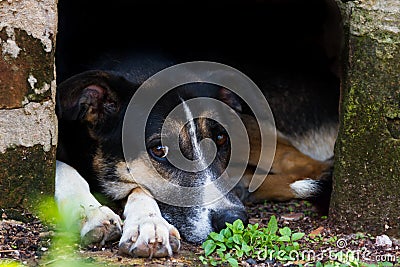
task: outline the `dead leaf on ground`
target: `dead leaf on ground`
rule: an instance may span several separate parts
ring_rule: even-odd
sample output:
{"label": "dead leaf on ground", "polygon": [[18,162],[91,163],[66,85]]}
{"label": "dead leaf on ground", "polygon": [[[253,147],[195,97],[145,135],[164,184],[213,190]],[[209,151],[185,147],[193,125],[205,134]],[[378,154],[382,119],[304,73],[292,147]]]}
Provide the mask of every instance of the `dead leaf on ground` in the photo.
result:
{"label": "dead leaf on ground", "polygon": [[323,232],[324,228],[325,227],[320,226],[322,227],[319,227],[311,232],[309,235],[310,238],[313,239],[317,236],[321,234]]}

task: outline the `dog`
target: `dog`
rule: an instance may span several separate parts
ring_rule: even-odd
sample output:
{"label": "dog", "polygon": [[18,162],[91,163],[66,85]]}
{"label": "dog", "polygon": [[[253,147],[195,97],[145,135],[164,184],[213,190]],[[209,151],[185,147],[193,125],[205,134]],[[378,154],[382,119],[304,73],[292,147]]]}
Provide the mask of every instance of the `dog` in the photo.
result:
{"label": "dog", "polygon": [[[271,170],[263,174],[265,179],[257,191],[251,193],[247,190],[255,167],[260,156],[260,132],[253,114],[242,100],[228,89],[213,84],[196,83],[179,86],[162,97],[153,108],[147,119],[145,134],[145,149],[141,148],[133,135],[129,140],[132,146],[138,146],[134,155],[127,160],[124,156],[122,134],[124,117],[132,96],[149,77],[176,63],[168,58],[136,55],[102,59],[85,71],[75,75],[59,84],[57,91],[57,114],[59,122],[59,141],[57,157],[55,198],[60,211],[72,224],[79,222],[80,235],[85,244],[95,243],[102,245],[110,241],[119,239],[119,253],[140,257],[161,257],[170,256],[179,250],[181,237],[191,243],[201,243],[211,231],[218,231],[237,219],[248,222],[244,203],[269,199],[282,201],[294,198],[309,199],[323,194],[329,181],[323,174],[330,169],[338,118],[332,115],[316,92],[310,92],[314,99],[307,103],[305,90],[296,90],[305,85],[294,82],[294,87],[283,86],[281,79],[271,86],[271,79],[260,83],[260,87],[270,104],[275,117],[278,133],[277,148]],[[156,192],[138,184],[136,178],[154,182],[161,177],[179,186],[192,187],[200,186],[214,180],[222,174],[228,163],[231,154],[230,137],[217,121],[194,117],[185,102],[198,97],[204,97],[218,100],[229,106],[243,121],[249,134],[251,150],[247,168],[238,186],[211,204],[207,203],[205,194],[193,196],[199,204],[188,207],[170,205],[157,200]],[[184,108],[183,115],[187,123],[172,120],[169,132],[178,136],[181,153],[190,160],[199,159],[198,144],[203,139],[208,138],[216,144],[216,158],[206,169],[196,172],[185,171],[175,167],[165,157],[175,152],[161,143],[161,130],[168,114],[180,103]],[[103,205],[92,195],[91,191],[100,191],[115,201],[123,201],[123,221],[114,211]],[[310,108],[313,101],[319,103],[321,111]],[[208,106],[203,117],[214,112],[213,106]],[[294,102],[301,104],[296,108]]]}

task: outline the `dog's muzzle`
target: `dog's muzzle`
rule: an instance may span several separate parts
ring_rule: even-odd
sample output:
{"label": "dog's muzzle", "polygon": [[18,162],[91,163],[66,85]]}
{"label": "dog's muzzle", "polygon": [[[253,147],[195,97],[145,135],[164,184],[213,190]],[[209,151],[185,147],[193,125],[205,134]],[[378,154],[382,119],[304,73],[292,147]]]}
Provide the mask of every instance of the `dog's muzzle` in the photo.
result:
{"label": "dog's muzzle", "polygon": [[218,232],[223,229],[226,228],[226,223],[232,223],[238,219],[242,220],[245,226],[248,224],[248,217],[246,212],[245,211],[237,210],[231,210],[228,209],[220,211],[212,213],[212,219],[211,217],[212,222],[212,226],[215,232]]}

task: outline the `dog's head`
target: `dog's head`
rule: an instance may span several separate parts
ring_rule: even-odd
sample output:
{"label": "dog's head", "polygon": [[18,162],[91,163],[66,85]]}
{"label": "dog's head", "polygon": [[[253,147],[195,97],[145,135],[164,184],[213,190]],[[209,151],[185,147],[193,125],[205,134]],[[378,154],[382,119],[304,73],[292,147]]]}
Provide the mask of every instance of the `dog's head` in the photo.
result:
{"label": "dog's head", "polygon": [[[122,144],[123,121],[130,101],[140,84],[113,72],[97,71],[89,71],[73,77],[60,85],[57,95],[57,111],[61,126],[60,131],[71,121],[77,122],[81,131],[91,144],[93,166],[101,182],[105,193],[117,199],[127,196],[134,182],[150,181],[157,184],[157,179],[163,179],[181,188],[199,187],[211,184],[222,175],[229,162],[231,154],[231,144],[230,137],[223,125],[218,122],[218,117],[222,115],[220,110],[212,104],[205,105],[202,110],[192,110],[188,102],[199,97],[218,100],[228,105],[235,111],[240,112],[241,108],[240,101],[234,93],[217,85],[202,83],[196,83],[180,86],[170,91],[157,101],[148,116],[145,124],[144,147],[138,137],[131,134],[127,143],[134,152],[128,159],[123,156]],[[205,189],[197,195],[188,197],[197,199],[196,205],[171,205],[160,201],[159,205],[164,218],[178,228],[186,240],[197,243],[203,241],[211,231],[218,231],[225,227],[225,223],[240,219],[246,222],[247,216],[243,205],[233,190],[227,192],[222,183],[211,188],[220,192],[222,196],[211,202],[208,196],[209,192]],[[178,154],[188,161],[195,161],[203,167],[197,171],[182,169],[170,161]],[[214,157],[211,162],[205,163],[209,152],[201,144],[204,140],[213,141]],[[162,135],[177,137],[177,147],[166,146],[162,141]],[[181,115],[166,119],[176,106],[181,106]],[[183,204],[188,196],[184,194],[170,194],[171,198],[181,199]],[[158,194],[169,194],[160,189],[150,191],[157,201]],[[128,167],[121,167],[123,163],[128,163]],[[128,177],[132,173],[134,179]],[[143,103],[136,103],[139,107]]]}

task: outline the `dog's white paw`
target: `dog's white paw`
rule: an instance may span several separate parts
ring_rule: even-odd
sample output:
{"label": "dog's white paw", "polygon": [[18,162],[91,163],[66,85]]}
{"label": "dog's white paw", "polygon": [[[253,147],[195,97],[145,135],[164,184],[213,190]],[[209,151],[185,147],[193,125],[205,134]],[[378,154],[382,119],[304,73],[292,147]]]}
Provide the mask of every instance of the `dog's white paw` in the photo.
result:
{"label": "dog's white paw", "polygon": [[125,221],[123,232],[119,245],[120,253],[130,255],[136,257],[161,257],[172,256],[173,252],[177,252],[180,247],[180,235],[177,229],[160,216],[152,215],[141,218],[134,222],[129,222]]}
{"label": "dog's white paw", "polygon": [[107,242],[117,240],[121,236],[122,228],[122,222],[119,216],[116,214],[109,208],[105,206],[90,206],[88,207],[83,207],[82,226],[80,234],[81,234],[81,241],[84,246],[91,244],[98,244],[102,246]]}

